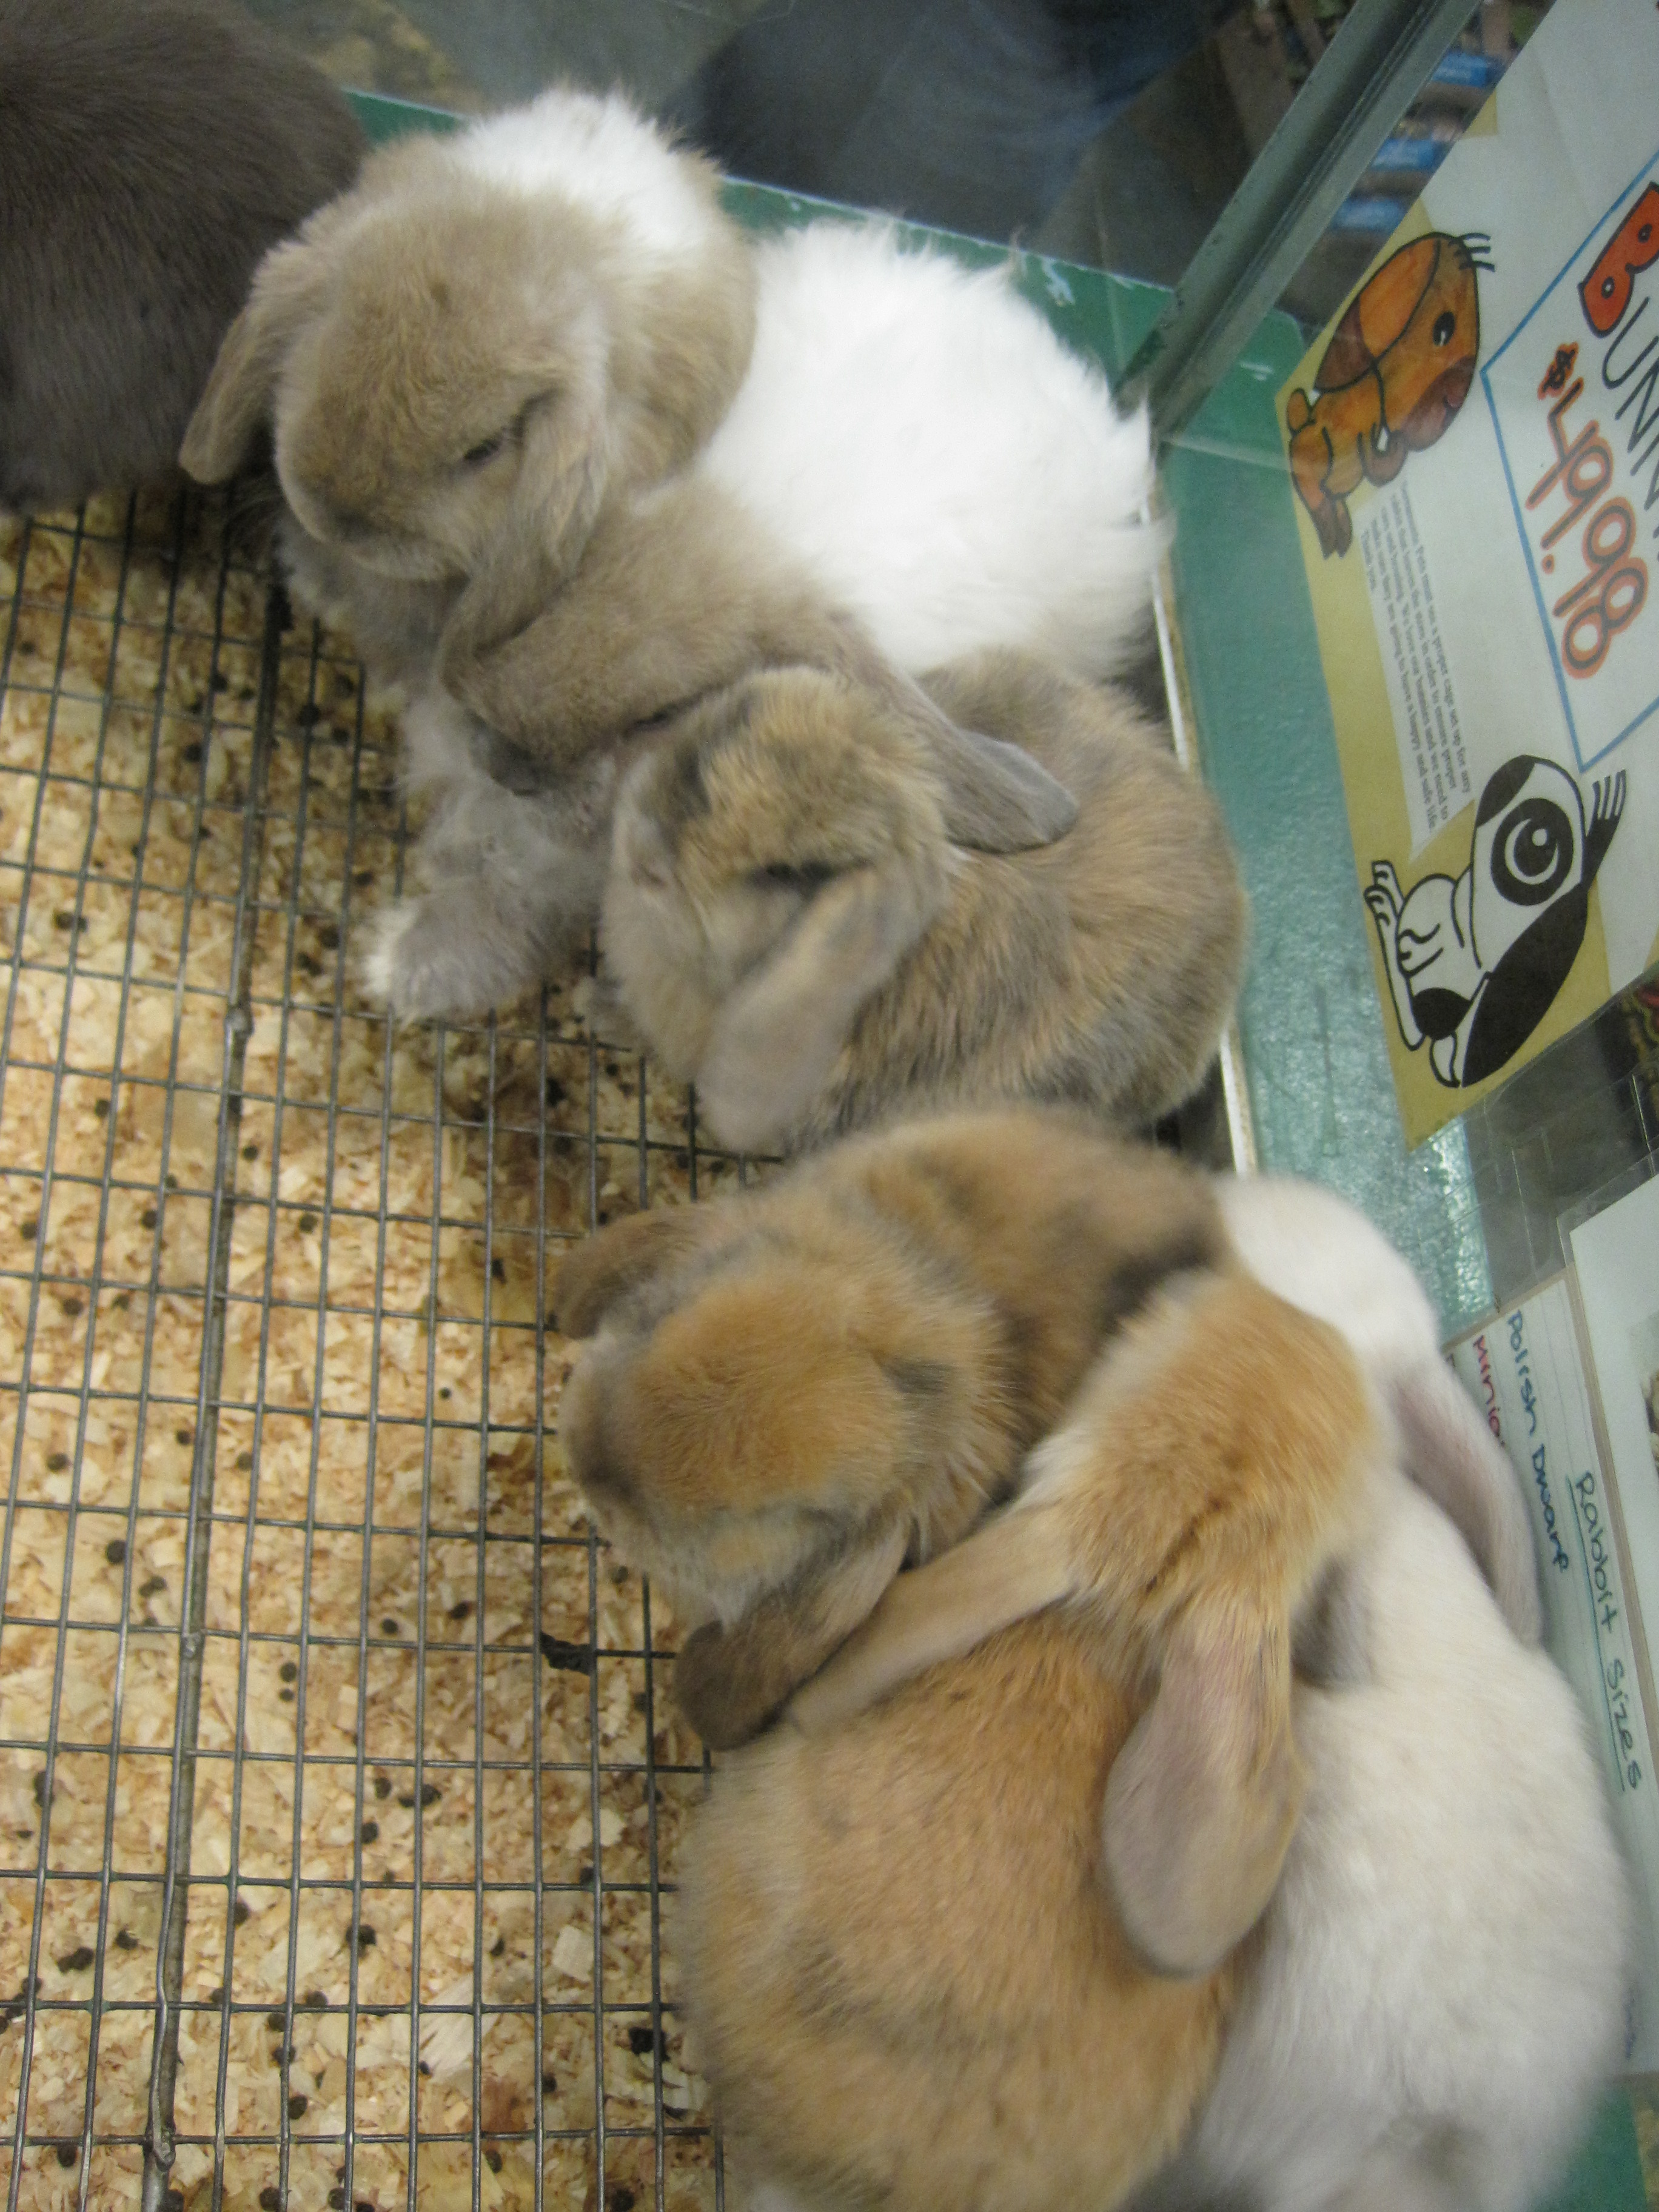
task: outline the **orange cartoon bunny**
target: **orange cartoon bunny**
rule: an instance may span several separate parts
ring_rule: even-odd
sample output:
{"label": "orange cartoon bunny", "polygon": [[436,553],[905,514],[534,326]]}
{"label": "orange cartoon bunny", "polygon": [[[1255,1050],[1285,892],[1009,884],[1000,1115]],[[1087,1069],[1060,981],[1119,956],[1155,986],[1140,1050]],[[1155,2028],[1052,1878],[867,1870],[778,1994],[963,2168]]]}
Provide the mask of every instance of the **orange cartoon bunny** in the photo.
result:
{"label": "orange cartoon bunny", "polygon": [[1315,399],[1298,388],[1291,394],[1286,410],[1292,478],[1316,526],[1325,556],[1346,552],[1353,535],[1346,498],[1364,479],[1377,484],[1393,481],[1411,450],[1425,449],[1441,438],[1470,389],[1480,343],[1477,269],[1492,265],[1480,258],[1486,242],[1481,234],[1462,239],[1432,232],[1394,252],[1364,287],[1339,322],[1315,376]]}

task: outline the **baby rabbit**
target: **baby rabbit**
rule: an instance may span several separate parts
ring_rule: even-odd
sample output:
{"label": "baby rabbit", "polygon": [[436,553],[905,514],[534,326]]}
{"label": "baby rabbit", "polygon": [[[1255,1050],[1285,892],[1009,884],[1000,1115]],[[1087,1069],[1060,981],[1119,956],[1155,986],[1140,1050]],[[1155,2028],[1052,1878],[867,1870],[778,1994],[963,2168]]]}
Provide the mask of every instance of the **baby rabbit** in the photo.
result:
{"label": "baby rabbit", "polygon": [[1524,1644],[1537,1644],[1543,1630],[1536,1559],[1528,1515],[1511,1463],[1439,1353],[1440,1332],[1434,1311],[1411,1267],[1358,1209],[1316,1183],[1282,1176],[1221,1176],[1214,1185],[1231,1245],[1249,1271],[1282,1297],[1340,1329],[1394,1417],[1403,1464],[1415,1481],[1443,1508],[1464,1538],[1513,1633]]}
{"label": "baby rabbit", "polygon": [[795,663],[856,672],[865,657],[915,676],[975,649],[1004,645],[1044,654],[1071,672],[1097,678],[1120,665],[1144,629],[1165,530],[1146,519],[1152,471],[1146,418],[1119,416],[1100,373],[1065,349],[1042,317],[1014,293],[1005,271],[968,273],[945,254],[902,250],[891,229],[823,222],[760,246],[754,353],[730,410],[678,481],[617,501],[566,591],[514,635],[487,622],[483,596],[470,592],[444,634],[438,665],[443,684],[501,733],[557,769],[611,729],[678,706],[762,667]]}
{"label": "baby rabbit", "polygon": [[[1514,1476],[1467,1399],[1428,1383],[1441,1368],[1426,1301],[1404,1264],[1351,1207],[1309,1185],[1223,1179],[1218,1191],[1232,1240],[1249,1266],[1301,1306],[1338,1324],[1394,1413],[1397,1463],[1374,1474],[1372,1522],[1302,1625],[1291,1717],[1307,1790],[1278,1888],[1240,1971],[1217,2080],[1177,2160],[1134,2201],[1139,2212],[1243,2202],[1275,2212],[1523,2212],[1565,2158],[1619,2051],[1630,1901],[1580,1714],[1550,1661],[1516,1641],[1465,1546],[1419,1486],[1438,1484],[1486,1548],[1484,1563],[1522,1633],[1536,1642],[1539,1600]],[[856,1635],[793,1701],[788,1719],[830,1749],[871,1703],[928,1667],[937,1670],[1054,1598],[1066,1583],[1063,1562],[1034,1517],[1075,1458],[1087,1411],[1084,1401],[1066,1430],[1037,1449],[1019,1504],[941,1559],[898,1580]]]}
{"label": "baby rabbit", "polygon": [[474,1019],[538,987],[586,936],[600,905],[617,786],[629,764],[652,742],[652,732],[639,732],[597,750],[560,778],[550,779],[434,687],[414,698],[403,718],[402,783],[409,799],[428,808],[410,871],[418,890],[374,916],[361,972],[368,993],[407,1015]]}
{"label": "baby rabbit", "polygon": [[626,1560],[655,1577],[693,1632],[675,1666],[676,1698],[706,1741],[720,1747],[750,1736],[870,1610],[900,1566],[950,1544],[1012,1486],[1024,1452],[1054,1424],[1101,1344],[1169,1273],[1218,1261],[1224,1243],[1206,1180],[1166,1154],[1116,1144],[1069,1115],[1029,1109],[942,1118],[847,1142],[758,1189],[726,1200],[626,1217],[574,1250],[557,1278],[556,1323],[568,1338],[592,1337],[563,1389],[559,1435],[597,1522]]}
{"label": "baby rabbit", "polygon": [[[753,335],[754,268],[744,240],[719,209],[714,169],[695,155],[675,151],[623,101],[560,89],[449,137],[412,136],[372,155],[353,191],[331,204],[258,268],[248,302],[229,331],[182,447],[185,469],[208,482],[230,474],[267,421],[273,426],[276,471],[300,529],[319,547],[324,597],[352,599],[356,572],[366,572],[371,633],[398,635],[405,664],[430,659],[412,648],[422,619],[456,623],[475,655],[522,629],[573,570],[601,507],[629,484],[655,483],[687,461],[727,409],[747,363]],[[387,585],[410,587],[401,618],[393,618]],[[303,594],[307,576],[302,549],[295,577]]]}
{"label": "baby rabbit", "polygon": [[[620,733],[579,755],[560,775],[551,775],[434,686],[419,692],[405,715],[405,787],[430,805],[415,868],[424,890],[383,914],[364,968],[368,988],[405,1015],[473,1018],[538,984],[575,935],[588,931],[599,911],[617,793],[623,771],[661,731],[635,717],[650,702],[628,702],[626,670],[599,668],[586,693],[600,715],[620,713]],[[823,655],[898,748],[935,767],[951,795],[950,833],[959,844],[989,852],[1012,852],[1060,836],[1077,817],[1076,799],[1020,746],[955,726],[922,689],[890,670],[850,629],[839,641],[825,634]],[[580,583],[605,580],[612,611],[636,603],[641,634],[648,627],[656,544],[632,567],[610,573],[602,521],[582,564]],[[725,535],[692,573],[706,579],[732,553],[733,538]],[[583,647],[574,639],[568,665],[574,671]],[[687,589],[687,580],[664,578],[664,590]],[[720,650],[712,625],[703,640]]]}
{"label": "baby rabbit", "polygon": [[[1457,1528],[1511,1632],[1523,1644],[1536,1645],[1542,1632],[1536,1563],[1526,1506],[1509,1460],[1441,1358],[1433,1310],[1410,1267],[1358,1210],[1321,1186],[1291,1178],[1220,1176],[1211,1184],[1225,1230],[1228,1257],[1279,1297],[1339,1330],[1355,1355],[1386,1417],[1399,1463]],[[860,1710],[922,1667],[959,1654],[1034,1601],[1033,1589],[1012,1575],[1007,1547],[988,1529],[976,1545],[928,1576],[905,1575],[790,1709],[799,1725],[823,1729]]]}
{"label": "baby rabbit", "polygon": [[959,743],[951,757],[860,686],[799,668],[754,677],[692,709],[629,772],[619,796],[601,927],[605,973],[636,1029],[671,1074],[696,1082],[702,1121],[720,1142],[744,1149],[793,1148],[906,1109],[1022,1097],[1079,1100],[1129,1126],[1147,1124],[1190,1095],[1213,1054],[1240,981],[1246,936],[1246,905],[1218,810],[1122,695],[1103,694],[1015,653],[988,653],[930,677],[927,688],[950,723],[1018,744],[1076,798],[1078,823],[1054,845],[1004,858],[981,831],[975,754]]}
{"label": "baby rabbit", "polygon": [[[370,159],[357,185],[262,266],[184,443],[185,469],[211,482],[235,467],[263,420],[274,422],[276,468],[300,530],[287,538],[301,595],[349,605],[356,570],[372,580],[367,632],[407,646],[431,624],[429,672],[501,734],[563,765],[586,738],[566,655],[571,633],[621,634],[658,710],[746,672],[754,601],[766,610],[778,556],[824,601],[869,627],[878,652],[913,672],[984,643],[1023,643],[1091,674],[1113,665],[1143,622],[1164,533],[1144,520],[1152,468],[1146,420],[1120,418],[1098,373],[1068,353],[1001,274],[971,275],[945,256],[902,250],[892,230],[826,223],[752,249],[718,207],[713,171],[625,103],[559,88],[451,137],[410,139]],[[617,533],[612,563],[627,572],[643,539],[671,544],[656,573],[677,582],[641,633],[589,587],[568,622],[539,627],[602,511]],[[701,575],[695,563],[734,510],[751,528],[744,559]],[[447,588],[391,620],[386,584]],[[693,495],[660,505],[648,489],[690,462]],[[711,621],[739,657],[700,677]],[[795,619],[789,592],[772,611]]]}
{"label": "baby rabbit", "polygon": [[821,1739],[782,1726],[721,1765],[682,1864],[678,1943],[698,2060],[718,2094],[733,2160],[793,2208],[975,2212],[1108,2212],[1150,2173],[1206,2086],[1240,1965],[1226,1956],[1261,1911],[1296,1828],[1300,1771],[1290,1722],[1293,1626],[1360,1529],[1377,1437],[1364,1384],[1339,1337],[1244,1279],[1208,1275],[1156,1297],[1082,1391],[1072,1430],[1090,1434],[1045,1505],[1014,1509],[1065,1569],[1066,1602],[1008,1630]]}
{"label": "baby rabbit", "polygon": [[318,204],[349,184],[362,155],[363,138],[345,102],[315,68],[239,10],[205,0],[6,0],[0,19],[0,507],[22,512],[72,506],[100,490],[121,490],[171,476],[187,422],[260,257]]}
{"label": "baby rabbit", "polygon": [[[712,173],[620,100],[558,90],[447,140],[408,141],[368,162],[358,186],[263,265],[185,441],[184,465],[210,482],[229,472],[270,416],[277,471],[293,512],[283,540],[299,596],[353,630],[379,677],[465,711],[450,752],[453,786],[476,796],[477,750],[466,718],[534,761],[554,783],[641,723],[762,666],[803,662],[846,674],[884,694],[893,714],[933,729],[939,714],[883,647],[888,630],[904,653],[1012,635],[1047,645],[1081,666],[1105,665],[1143,617],[1162,534],[1141,519],[1151,470],[1146,423],[1119,419],[1103,384],[1006,286],[860,230],[763,254],[761,311],[773,305],[749,380],[757,262],[716,203]],[[472,945],[470,921],[513,909],[512,890],[476,887],[499,854],[532,851],[542,827],[534,790],[456,808],[428,769],[444,829],[443,886],[386,925],[370,978],[403,1013],[471,1014],[500,948]],[[1064,789],[1028,769],[1016,846],[1059,836],[1076,811]],[[571,900],[544,892],[514,969],[529,979],[553,919]],[[838,332],[837,405],[823,404],[826,330]],[[461,867],[466,821],[479,825],[471,868]],[[742,382],[742,408],[709,444]],[[880,406],[865,443],[860,401]]]}

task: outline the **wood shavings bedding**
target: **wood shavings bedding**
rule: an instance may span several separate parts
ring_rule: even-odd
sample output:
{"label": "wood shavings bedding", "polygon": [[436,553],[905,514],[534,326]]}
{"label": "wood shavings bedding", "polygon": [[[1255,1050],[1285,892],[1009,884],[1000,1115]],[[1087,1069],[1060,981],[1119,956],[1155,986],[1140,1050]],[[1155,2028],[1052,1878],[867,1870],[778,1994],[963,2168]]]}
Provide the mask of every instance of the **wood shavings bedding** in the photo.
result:
{"label": "wood shavings bedding", "polygon": [[255,760],[264,574],[225,553],[219,516],[143,503],[0,529],[0,884],[11,969],[0,1094],[0,1431],[8,1472],[0,1670],[0,2183],[9,2179],[28,2015],[24,1990],[40,1917],[23,2159],[31,2206],[131,2204],[142,2165],[179,1671],[181,1598],[243,850],[252,854],[240,1113],[228,1123],[234,1181],[216,1414],[172,2184],[187,2207],[222,2204],[272,2204],[286,2132],[289,2204],[341,2202],[349,2121],[354,2203],[394,2205],[433,2209],[533,2204],[538,2112],[546,2203],[597,2208],[618,2212],[661,2201],[712,2206],[714,2158],[702,2087],[687,2065],[660,1927],[679,1838],[702,1788],[699,1751],[665,1698],[672,1623],[629,1574],[593,1546],[553,1434],[567,1354],[538,1316],[562,1248],[599,1218],[731,1186],[737,1164],[694,1149],[684,1096],[584,1029],[580,967],[487,1030],[397,1032],[357,994],[355,956],[403,865],[394,730],[342,648],[299,626],[283,638],[270,745]]}

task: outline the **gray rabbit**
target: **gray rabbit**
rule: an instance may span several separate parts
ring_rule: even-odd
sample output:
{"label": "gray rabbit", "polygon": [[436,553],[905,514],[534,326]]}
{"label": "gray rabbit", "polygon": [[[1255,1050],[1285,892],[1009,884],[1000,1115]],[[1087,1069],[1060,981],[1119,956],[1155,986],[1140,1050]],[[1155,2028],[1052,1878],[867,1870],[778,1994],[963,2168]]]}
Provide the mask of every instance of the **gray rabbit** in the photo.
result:
{"label": "gray rabbit", "polygon": [[236,9],[200,0],[0,0],[0,507],[23,512],[73,505],[93,494],[167,478],[221,343],[265,250],[353,179],[363,150],[362,134],[345,102],[315,68]]}

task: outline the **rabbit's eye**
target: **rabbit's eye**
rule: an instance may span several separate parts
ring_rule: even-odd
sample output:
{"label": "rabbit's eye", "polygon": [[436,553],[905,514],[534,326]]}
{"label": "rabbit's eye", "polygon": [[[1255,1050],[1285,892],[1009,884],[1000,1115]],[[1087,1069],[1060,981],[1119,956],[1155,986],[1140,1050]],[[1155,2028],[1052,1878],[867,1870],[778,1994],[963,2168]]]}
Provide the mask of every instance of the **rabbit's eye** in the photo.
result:
{"label": "rabbit's eye", "polygon": [[507,441],[507,434],[502,430],[480,441],[466,451],[462,457],[464,465],[470,466],[479,466],[494,458],[502,450]]}
{"label": "rabbit's eye", "polygon": [[804,896],[811,896],[823,888],[837,872],[825,865],[775,863],[755,872],[752,880],[760,886],[786,889]]}

